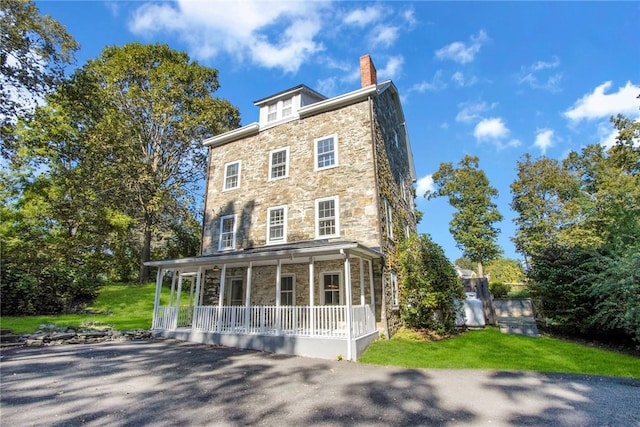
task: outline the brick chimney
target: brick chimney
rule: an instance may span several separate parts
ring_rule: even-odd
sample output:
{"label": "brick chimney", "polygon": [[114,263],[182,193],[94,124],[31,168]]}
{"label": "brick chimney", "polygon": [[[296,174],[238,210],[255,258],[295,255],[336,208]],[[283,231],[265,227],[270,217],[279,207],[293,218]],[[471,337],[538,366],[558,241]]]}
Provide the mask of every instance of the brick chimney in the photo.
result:
{"label": "brick chimney", "polygon": [[361,83],[361,87],[365,87],[377,84],[377,74],[376,69],[371,58],[369,54],[367,54],[360,57],[360,67]]}

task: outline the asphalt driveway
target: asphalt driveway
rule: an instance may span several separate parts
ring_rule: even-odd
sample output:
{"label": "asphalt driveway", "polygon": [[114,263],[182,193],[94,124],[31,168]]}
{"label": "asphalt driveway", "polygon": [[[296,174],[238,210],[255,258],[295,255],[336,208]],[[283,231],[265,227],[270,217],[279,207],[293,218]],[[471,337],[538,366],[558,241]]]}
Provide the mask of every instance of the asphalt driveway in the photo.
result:
{"label": "asphalt driveway", "polygon": [[139,426],[276,425],[290,426],[391,426],[442,425],[505,426],[509,425],[588,426],[640,426],[640,381],[599,377],[496,371],[421,370],[381,367],[352,363],[285,356],[172,341],[148,341],[3,350],[0,366],[0,426]]}

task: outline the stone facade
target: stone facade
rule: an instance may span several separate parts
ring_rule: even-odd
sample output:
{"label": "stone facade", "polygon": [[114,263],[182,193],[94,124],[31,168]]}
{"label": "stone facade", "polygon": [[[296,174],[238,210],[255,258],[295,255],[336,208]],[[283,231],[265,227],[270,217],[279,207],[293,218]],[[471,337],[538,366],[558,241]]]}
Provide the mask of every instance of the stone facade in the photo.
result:
{"label": "stone facade", "polygon": [[[415,178],[404,120],[397,92],[391,83],[386,83],[368,96],[305,116],[262,128],[235,139],[226,140],[210,147],[202,255],[218,254],[222,217],[235,215],[237,227],[234,250],[267,246],[268,208],[286,206],[286,244],[316,240],[316,200],[329,197],[337,197],[339,232],[327,241],[350,241],[380,251],[383,259],[373,262],[376,308],[376,318],[384,324],[386,334],[392,335],[400,325],[400,318],[391,278],[399,269],[397,263],[400,242],[407,234],[416,232],[413,182]],[[253,267],[251,304],[275,304],[275,267]],[[282,275],[294,274],[296,305],[309,305],[308,264],[282,264]],[[337,166],[315,171],[315,146],[317,139],[329,136],[336,138]],[[273,150],[287,149],[288,173],[283,177],[270,180],[270,160]],[[345,272],[341,261],[325,261],[315,264],[315,304],[321,304],[321,272],[328,271]],[[204,280],[205,304],[217,305],[219,276],[209,272]],[[239,187],[231,190],[224,190],[226,164],[240,162]],[[353,304],[360,304],[360,264],[356,258],[352,264]],[[246,268],[239,268],[234,271],[227,270],[226,277],[246,278]],[[370,302],[368,264],[365,263],[365,302]]]}

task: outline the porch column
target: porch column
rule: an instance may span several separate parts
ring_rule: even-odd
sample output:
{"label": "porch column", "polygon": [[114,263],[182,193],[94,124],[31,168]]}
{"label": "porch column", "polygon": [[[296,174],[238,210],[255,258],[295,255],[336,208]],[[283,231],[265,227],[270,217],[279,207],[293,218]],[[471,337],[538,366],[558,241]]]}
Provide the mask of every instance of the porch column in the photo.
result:
{"label": "porch column", "polygon": [[[197,272],[196,279],[195,301],[196,301],[195,305],[197,306],[201,306],[201,285],[202,267],[199,267]],[[197,319],[197,310],[194,309],[193,312],[192,324],[192,328],[196,327]]]}
{"label": "porch column", "polygon": [[172,271],[172,279],[170,295],[169,306],[173,306],[175,288],[177,276],[179,270],[175,269],[173,270]]}
{"label": "porch column", "polygon": [[221,270],[219,290],[220,290],[219,295],[219,303],[217,317],[216,329],[217,333],[221,333],[221,328],[222,314],[224,298],[226,268],[226,264],[223,264]]}
{"label": "porch column", "polygon": [[310,320],[311,336],[315,336],[315,322],[314,301],[315,294],[314,285],[314,261],[315,261],[314,257],[309,257],[309,300]]}
{"label": "porch column", "polygon": [[360,278],[360,305],[363,306],[365,305],[365,293],[364,286],[365,288],[364,269],[364,259],[360,258],[359,266]]}
{"label": "porch column", "polygon": [[204,278],[205,272],[201,267],[199,270],[198,280],[200,281],[199,290],[198,305],[201,306],[203,305],[204,295],[205,294],[204,289]]}
{"label": "porch column", "polygon": [[157,318],[161,292],[162,286],[162,279],[165,272],[159,267],[157,271],[156,281],[156,285],[154,303],[153,317],[152,324],[152,328],[156,327]]}
{"label": "porch column", "polygon": [[192,276],[190,273],[189,277],[191,277],[190,282],[190,286],[189,303],[189,307],[191,307],[193,303],[194,291],[194,285]]}
{"label": "porch column", "polygon": [[250,297],[251,291],[252,269],[252,262],[250,262],[247,271],[246,287],[245,300],[245,333],[249,334],[250,318]]}
{"label": "porch column", "polygon": [[174,329],[177,328],[178,324],[178,320],[180,311],[180,301],[182,286],[182,273],[180,270],[178,273],[178,286],[176,296],[176,312],[174,322]]}
{"label": "porch column", "polygon": [[280,310],[281,300],[281,259],[278,259],[276,269],[276,334],[279,335],[281,334],[281,314]]}
{"label": "porch column", "polygon": [[352,360],[352,321],[351,317],[352,303],[352,284],[351,280],[350,259],[350,255],[347,251],[344,254],[344,266],[345,282],[346,304],[346,313],[347,335],[347,360]]}
{"label": "porch column", "polygon": [[370,283],[370,302],[371,308],[374,314],[374,319],[375,317],[375,297],[374,286],[373,271],[372,260],[368,260],[369,277]]}

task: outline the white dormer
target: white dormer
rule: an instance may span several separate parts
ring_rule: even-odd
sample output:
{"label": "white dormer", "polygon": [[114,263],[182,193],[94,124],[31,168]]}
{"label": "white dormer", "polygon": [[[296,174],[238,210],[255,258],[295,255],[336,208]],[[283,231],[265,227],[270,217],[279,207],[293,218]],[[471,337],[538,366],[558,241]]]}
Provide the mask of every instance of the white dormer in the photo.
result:
{"label": "white dormer", "polygon": [[327,98],[304,85],[300,85],[295,87],[281,92],[254,102],[254,105],[260,107],[259,120],[260,128],[270,127],[287,121],[299,118],[298,111],[300,108],[326,99]]}

